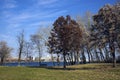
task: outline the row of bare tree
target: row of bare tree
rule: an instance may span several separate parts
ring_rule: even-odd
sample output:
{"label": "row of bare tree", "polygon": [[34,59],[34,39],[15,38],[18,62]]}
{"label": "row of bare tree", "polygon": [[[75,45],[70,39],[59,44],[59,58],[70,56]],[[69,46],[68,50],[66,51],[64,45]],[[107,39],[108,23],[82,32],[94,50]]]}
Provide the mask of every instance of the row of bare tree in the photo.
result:
{"label": "row of bare tree", "polygon": [[47,39],[49,35],[50,28],[48,26],[47,30],[46,28],[42,28],[38,29],[37,33],[36,33],[32,35],[30,35],[30,39],[28,42],[25,38],[25,36],[24,29],[20,34],[19,33],[17,37],[18,47],[18,62],[20,66],[21,59],[24,54],[24,58],[28,59],[29,62],[29,57],[30,59],[33,55],[35,58],[35,55],[39,55],[38,56],[39,67],[41,64],[42,58],[41,60],[43,53],[44,51],[45,53],[45,45],[47,41]]}

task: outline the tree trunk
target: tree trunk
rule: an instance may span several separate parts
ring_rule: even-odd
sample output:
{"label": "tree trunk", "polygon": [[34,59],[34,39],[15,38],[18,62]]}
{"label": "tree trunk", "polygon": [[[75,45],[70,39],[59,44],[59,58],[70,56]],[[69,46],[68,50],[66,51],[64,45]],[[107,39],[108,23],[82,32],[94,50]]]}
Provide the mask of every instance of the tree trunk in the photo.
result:
{"label": "tree trunk", "polygon": [[71,65],[75,64],[73,62],[73,53],[71,51],[70,55],[71,53]]}
{"label": "tree trunk", "polygon": [[18,66],[20,66],[21,59],[22,49],[21,47],[18,58]]}
{"label": "tree trunk", "polygon": [[91,62],[90,59],[90,54],[87,48],[88,58],[88,62],[90,63]]}
{"label": "tree trunk", "polygon": [[39,66],[41,66],[41,51],[39,47]]}
{"label": "tree trunk", "polygon": [[51,58],[53,65],[54,67],[55,65],[54,60],[53,53],[51,53]]}
{"label": "tree trunk", "polygon": [[66,52],[67,51],[63,50],[63,55],[64,61],[63,68],[66,69]]}
{"label": "tree trunk", "polygon": [[99,59],[98,53],[95,47],[95,53],[97,62],[100,62],[100,57]]}
{"label": "tree trunk", "polygon": [[40,52],[39,55],[39,66],[41,66],[41,61]]}
{"label": "tree trunk", "polygon": [[76,64],[77,60],[76,53],[74,51],[74,64]]}
{"label": "tree trunk", "polygon": [[84,51],[84,49],[82,49],[82,55],[83,63],[86,64],[86,59]]}
{"label": "tree trunk", "polygon": [[93,62],[93,56],[89,48],[88,52],[89,51],[91,58],[91,62]]}
{"label": "tree trunk", "polygon": [[70,65],[70,59],[68,53],[66,56],[66,65]]}
{"label": "tree trunk", "polygon": [[63,68],[66,69],[66,61],[65,56],[66,56],[64,51],[63,55],[64,59],[64,63]]}
{"label": "tree trunk", "polygon": [[116,67],[116,60],[115,53],[115,49],[112,43],[112,45],[111,45],[110,43],[110,50],[113,58],[112,63],[113,61],[113,67]]}
{"label": "tree trunk", "polygon": [[115,53],[116,52],[112,53],[113,59],[113,67],[116,67],[116,62]]}
{"label": "tree trunk", "polygon": [[72,65],[72,59],[69,53],[68,55],[69,65]]}
{"label": "tree trunk", "polygon": [[104,48],[105,52],[104,50],[105,54],[106,62],[109,62],[109,53],[106,47],[106,45]]}
{"label": "tree trunk", "polygon": [[79,64],[79,51],[77,49],[77,57],[76,55],[77,59],[77,64]]}
{"label": "tree trunk", "polygon": [[1,60],[0,65],[3,65],[4,61],[4,57],[1,57]]}
{"label": "tree trunk", "polygon": [[103,62],[104,60],[104,56],[101,48],[99,48],[101,59]]}

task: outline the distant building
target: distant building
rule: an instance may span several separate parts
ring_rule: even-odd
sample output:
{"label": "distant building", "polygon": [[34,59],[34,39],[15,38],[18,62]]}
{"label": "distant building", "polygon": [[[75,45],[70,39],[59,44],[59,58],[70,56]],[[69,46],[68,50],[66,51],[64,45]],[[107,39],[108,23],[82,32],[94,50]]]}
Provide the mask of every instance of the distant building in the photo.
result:
{"label": "distant building", "polygon": [[5,62],[17,62],[18,60],[18,58],[7,58],[6,57]]}
{"label": "distant building", "polygon": [[[39,57],[35,57],[34,61],[38,62],[39,60]],[[39,61],[44,62],[46,60],[41,58],[41,60]]]}

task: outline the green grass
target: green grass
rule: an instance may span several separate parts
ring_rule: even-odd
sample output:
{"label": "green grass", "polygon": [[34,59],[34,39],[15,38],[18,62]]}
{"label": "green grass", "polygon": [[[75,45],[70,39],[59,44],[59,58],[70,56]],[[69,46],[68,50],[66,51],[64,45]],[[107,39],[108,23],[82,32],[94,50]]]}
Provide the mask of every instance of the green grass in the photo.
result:
{"label": "green grass", "polygon": [[58,69],[58,67],[54,68],[39,68],[23,67],[0,67],[0,80],[120,80],[120,65],[116,65],[118,66],[116,68],[112,68],[112,65],[110,64],[87,64],[83,65],[80,65],[70,66],[66,68],[68,69],[64,70],[63,69],[59,67]]}

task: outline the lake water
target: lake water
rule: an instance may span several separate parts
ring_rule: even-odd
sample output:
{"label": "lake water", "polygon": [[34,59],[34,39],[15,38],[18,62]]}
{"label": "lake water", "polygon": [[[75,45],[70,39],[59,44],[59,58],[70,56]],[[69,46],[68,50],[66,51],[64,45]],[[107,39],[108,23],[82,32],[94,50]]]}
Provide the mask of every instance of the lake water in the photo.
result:
{"label": "lake water", "polygon": [[[39,66],[39,62],[22,62],[21,61],[20,66]],[[58,62],[53,62],[55,63],[51,62],[41,62],[41,66],[50,67],[54,66],[58,66]],[[3,66],[18,66],[19,65],[18,62],[14,62],[10,63],[4,63]],[[59,66],[63,66],[63,62],[61,62],[60,61]]]}

